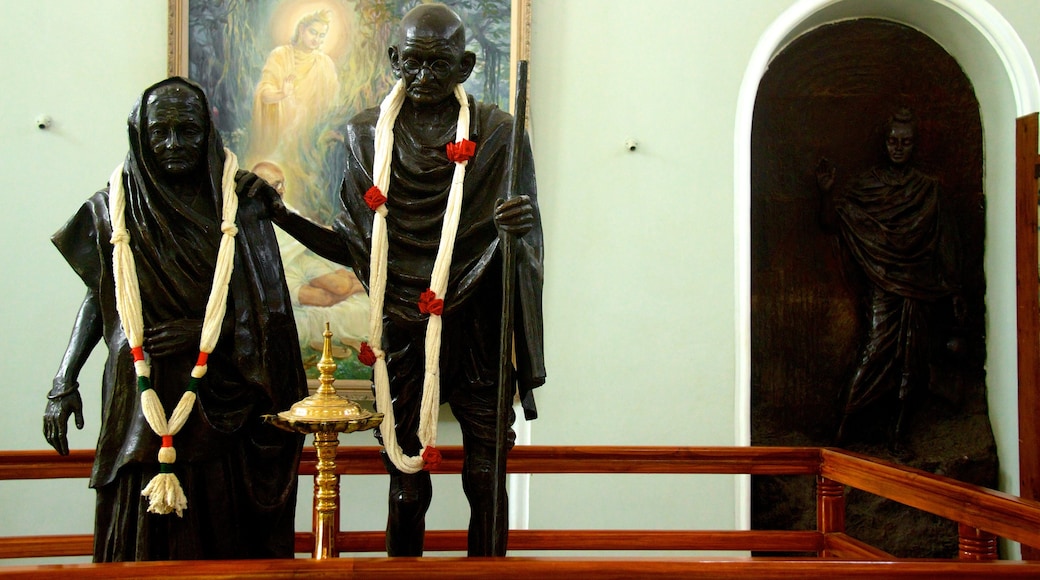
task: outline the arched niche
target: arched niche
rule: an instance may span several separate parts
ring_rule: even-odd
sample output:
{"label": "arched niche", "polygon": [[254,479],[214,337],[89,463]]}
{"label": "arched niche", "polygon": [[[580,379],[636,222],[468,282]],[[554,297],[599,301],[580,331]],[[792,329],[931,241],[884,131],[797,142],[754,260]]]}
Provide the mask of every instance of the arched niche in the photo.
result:
{"label": "arched niche", "polygon": [[[750,266],[751,135],[754,106],[759,84],[772,58],[790,41],[816,26],[852,18],[881,18],[905,24],[925,33],[946,49],[960,64],[976,89],[982,118],[985,159],[984,190],[988,199],[984,266],[987,274],[986,329],[989,343],[988,380],[990,413],[1000,453],[1000,488],[1007,492],[1018,493],[1018,450],[1015,291],[1014,261],[1006,258],[1015,254],[1014,169],[1014,118],[1040,109],[1040,83],[1032,60],[1016,32],[997,10],[983,0],[923,0],[915,3],[896,0],[800,0],[780,16],[762,35],[749,60],[738,98],[735,132],[734,179],[737,260],[737,364],[736,441],[750,444],[751,271]],[[744,527],[750,524],[750,477],[743,477],[739,481],[737,519]]]}
{"label": "arched niche", "polygon": [[[763,446],[834,445],[986,487],[997,486],[997,459],[986,401],[985,276],[983,271],[985,208],[981,118],[974,90],[957,61],[930,37],[906,25],[875,18],[856,18],[820,25],[793,40],[775,57],[759,85],[752,135],[752,444]],[[956,524],[867,495],[851,494],[846,504],[849,533],[900,557],[949,558],[958,552]],[[752,526],[759,529],[796,529],[815,525],[811,480],[760,476],[752,478]],[[896,114],[912,113],[915,134],[908,176],[892,165],[885,147],[885,123]],[[832,168],[834,183],[827,193],[817,182],[820,162]],[[882,223],[883,236],[859,212],[867,212]],[[840,206],[855,213],[844,221],[833,208]],[[866,277],[867,268],[892,272]],[[839,423],[844,425],[842,442],[835,441]],[[913,260],[914,268],[898,267]]]}

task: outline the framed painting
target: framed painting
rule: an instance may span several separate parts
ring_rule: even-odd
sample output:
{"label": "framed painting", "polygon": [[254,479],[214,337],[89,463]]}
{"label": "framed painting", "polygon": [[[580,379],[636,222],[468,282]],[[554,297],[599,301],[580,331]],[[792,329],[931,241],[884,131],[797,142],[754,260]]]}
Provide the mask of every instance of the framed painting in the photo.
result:
{"label": "framed painting", "polygon": [[[343,127],[354,114],[379,104],[394,82],[387,54],[400,20],[420,0],[169,0],[168,73],[192,78],[206,90],[216,124],[227,147],[238,155],[241,166],[262,176],[280,191],[289,206],[319,223],[330,224],[337,212],[344,157]],[[325,323],[330,322],[337,365],[337,386],[355,398],[370,398],[370,368],[358,362],[357,352],[368,333],[368,298],[352,270],[322,259],[279,230],[279,243],[299,334],[301,351],[309,380],[315,385]],[[445,0],[466,22],[468,49],[477,54],[477,67],[464,88],[476,98],[510,111],[515,81],[516,62],[529,56],[530,0]]]}

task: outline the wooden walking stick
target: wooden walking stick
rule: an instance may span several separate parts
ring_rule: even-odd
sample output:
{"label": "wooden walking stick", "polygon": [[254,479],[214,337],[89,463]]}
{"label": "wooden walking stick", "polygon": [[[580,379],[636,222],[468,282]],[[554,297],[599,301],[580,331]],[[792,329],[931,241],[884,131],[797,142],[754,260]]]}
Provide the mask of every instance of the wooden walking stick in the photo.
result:
{"label": "wooden walking stick", "polygon": [[[513,233],[499,232],[502,257],[503,288],[500,342],[500,363],[498,379],[498,388],[495,459],[495,475],[492,500],[491,555],[504,556],[506,552],[506,540],[508,532],[508,513],[501,513],[505,503],[504,493],[506,477],[506,435],[509,428],[508,417],[515,389],[513,366],[513,341],[516,264],[515,249],[516,241]],[[526,90],[528,61],[520,59],[517,69],[516,90],[508,172],[508,183],[505,200],[513,198],[517,193],[522,170],[527,100]]]}

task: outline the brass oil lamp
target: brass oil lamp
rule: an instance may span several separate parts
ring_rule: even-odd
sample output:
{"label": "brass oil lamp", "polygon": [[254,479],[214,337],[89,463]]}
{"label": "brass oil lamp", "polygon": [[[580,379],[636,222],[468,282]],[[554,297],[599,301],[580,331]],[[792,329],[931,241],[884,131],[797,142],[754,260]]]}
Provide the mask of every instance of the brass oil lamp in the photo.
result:
{"label": "brass oil lamp", "polygon": [[315,545],[313,555],[316,560],[339,557],[335,545],[335,537],[338,527],[339,499],[339,478],[335,473],[335,462],[339,433],[347,433],[375,428],[382,422],[383,414],[364,411],[360,405],[336,393],[334,373],[337,366],[331,355],[331,343],[332,333],[326,323],[322,356],[318,364],[320,386],[315,393],[294,404],[289,410],[273,415],[264,415],[265,421],[283,430],[305,434],[313,434],[317,458],[316,475],[314,481],[314,491],[316,516],[314,522]]}

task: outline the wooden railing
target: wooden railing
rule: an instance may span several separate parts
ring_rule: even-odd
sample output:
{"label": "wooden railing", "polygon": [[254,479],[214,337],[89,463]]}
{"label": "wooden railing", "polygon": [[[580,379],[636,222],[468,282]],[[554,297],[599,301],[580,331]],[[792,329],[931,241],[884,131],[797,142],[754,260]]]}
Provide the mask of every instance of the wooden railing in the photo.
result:
{"label": "wooden railing", "polygon": [[[419,559],[343,558],[320,561],[301,559],[285,561],[192,563],[185,571],[175,563],[89,564],[60,566],[63,574],[77,572],[96,577],[192,575],[268,577],[297,574],[374,578],[421,572],[423,577],[505,575],[556,577],[628,577],[635,576],[736,577],[747,575],[781,578],[821,575],[836,577],[1040,577],[1040,561],[996,561],[998,536],[1032,547],[1040,546],[1040,503],[837,449],[770,447],[560,447],[520,446],[510,452],[510,473],[591,474],[595,473],[803,475],[817,479],[817,529],[808,531],[772,530],[707,530],[671,531],[649,530],[511,530],[509,553],[529,551],[610,550],[649,551],[650,558],[425,558]],[[901,560],[845,534],[845,486],[859,489],[958,522],[960,551],[958,560]],[[89,474],[94,453],[78,450],[63,458],[50,451],[17,451],[0,453],[0,479],[86,478]],[[0,537],[0,558],[90,555],[91,535]],[[345,447],[337,454],[337,473],[344,476],[385,473],[376,447]],[[818,558],[661,558],[661,552],[702,550],[817,553]],[[344,554],[383,551],[383,531],[337,531],[336,550]],[[427,551],[465,551],[465,531],[430,531],[426,535]],[[459,473],[462,462],[461,448],[445,447],[438,473]],[[296,537],[296,552],[304,554],[314,550],[314,533],[301,532]],[[0,568],[1,574],[30,573],[55,570],[54,566]],[[313,450],[306,450],[300,471],[302,475],[314,475],[316,459]]]}

